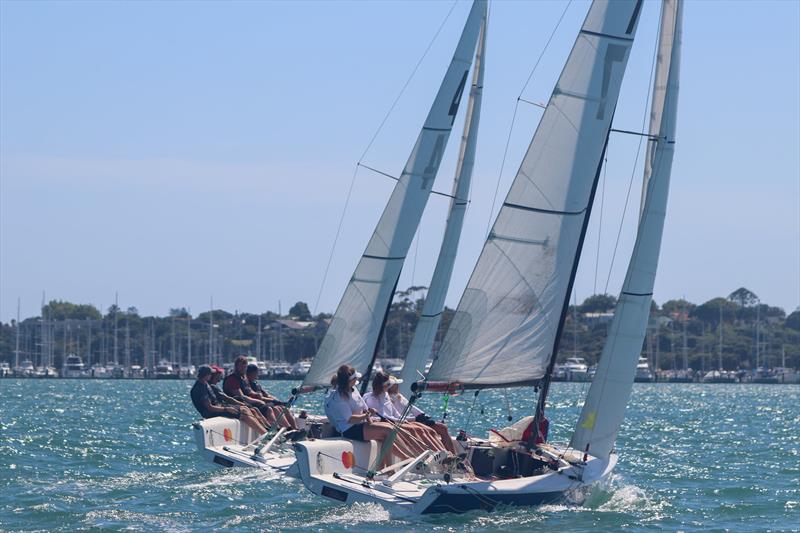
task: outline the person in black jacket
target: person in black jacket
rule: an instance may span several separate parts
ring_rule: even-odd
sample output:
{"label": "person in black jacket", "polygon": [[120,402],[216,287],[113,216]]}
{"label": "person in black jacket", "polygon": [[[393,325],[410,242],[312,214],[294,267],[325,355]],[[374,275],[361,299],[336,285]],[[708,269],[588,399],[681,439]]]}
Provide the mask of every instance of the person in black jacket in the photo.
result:
{"label": "person in black jacket", "polygon": [[197,379],[190,392],[191,399],[194,406],[203,418],[211,418],[219,416],[230,418],[238,419],[256,431],[260,434],[266,433],[266,427],[258,420],[255,417],[245,405],[225,405],[219,401],[209,382],[214,372],[208,365],[203,365],[198,368]]}

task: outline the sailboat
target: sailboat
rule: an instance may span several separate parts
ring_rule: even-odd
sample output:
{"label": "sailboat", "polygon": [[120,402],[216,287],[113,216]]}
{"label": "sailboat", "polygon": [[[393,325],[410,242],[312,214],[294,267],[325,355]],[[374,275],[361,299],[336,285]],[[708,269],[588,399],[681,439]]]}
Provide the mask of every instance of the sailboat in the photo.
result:
{"label": "sailboat", "polygon": [[547,443],[545,408],[565,318],[622,81],[639,18],[643,0],[594,0],[457,308],[456,313],[426,379],[414,384],[410,405],[424,392],[527,386],[539,391],[535,413],[501,431],[502,439],[469,439],[463,449],[474,473],[455,469],[443,472],[431,467],[430,452],[377,471],[386,450],[359,450],[357,444],[342,438],[295,443],[301,481],[314,493],[341,502],[378,502],[397,515],[491,510],[500,505],[535,505],[564,499],[568,493],[589,486],[607,476],[618,462],[613,446],[624,415],[645,336],[663,228],[674,147],[683,0],[663,0],[653,95],[641,208],[635,245],[598,367],[570,442],[562,445]]}
{"label": "sailboat", "polygon": [[[331,375],[343,364],[350,364],[365,376],[369,376],[374,365],[380,340],[403,265],[430,195],[464,92],[480,33],[486,18],[486,0],[476,0],[472,6],[454,53],[412,151],[340,302],[318,351],[306,373],[301,386],[291,392],[290,407],[300,394],[308,394],[329,388]],[[276,469],[294,475],[294,451],[282,440],[280,430],[275,436],[255,435],[239,421],[218,417],[194,423],[196,445],[205,458],[223,466],[245,466]],[[450,222],[463,215],[469,183],[466,190],[458,183],[471,172],[478,114],[480,109],[479,91],[473,83],[454,190],[444,245],[449,262],[453,259],[462,223]],[[309,416],[297,418],[301,428],[329,436],[332,432],[324,417]],[[452,268],[443,262],[447,279],[431,286],[447,286]]]}

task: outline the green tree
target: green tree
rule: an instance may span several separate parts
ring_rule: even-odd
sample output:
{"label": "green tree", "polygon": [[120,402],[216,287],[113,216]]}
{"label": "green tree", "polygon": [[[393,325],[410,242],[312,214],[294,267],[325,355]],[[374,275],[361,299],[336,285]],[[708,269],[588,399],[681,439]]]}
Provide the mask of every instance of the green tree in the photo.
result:
{"label": "green tree", "polygon": [[796,331],[800,331],[800,308],[789,315],[786,319],[784,324],[788,328],[792,329]]}
{"label": "green tree", "polygon": [[290,308],[289,312],[289,316],[294,317],[301,321],[306,321],[311,320],[312,316],[307,304],[301,301],[299,301]]}
{"label": "green tree", "polygon": [[578,307],[578,311],[582,313],[593,312],[604,312],[613,310],[616,305],[616,299],[614,296],[607,294],[597,294],[589,297]]}
{"label": "green tree", "polygon": [[759,300],[758,296],[744,287],[740,287],[740,288],[732,292],[728,297],[729,300],[737,304],[741,307],[747,307],[756,304]]}

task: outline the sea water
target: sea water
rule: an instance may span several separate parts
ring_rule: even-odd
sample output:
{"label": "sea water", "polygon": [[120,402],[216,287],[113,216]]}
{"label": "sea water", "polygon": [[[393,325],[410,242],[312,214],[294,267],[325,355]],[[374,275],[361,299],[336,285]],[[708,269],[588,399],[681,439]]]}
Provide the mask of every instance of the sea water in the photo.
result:
{"label": "sea water", "polygon": [[[88,530],[187,531],[196,529],[330,531],[528,531],[542,529],[565,531],[787,531],[800,529],[800,385],[636,384],[618,441],[619,463],[610,480],[593,488],[582,504],[568,504],[399,519],[376,504],[341,505],[308,493],[299,481],[260,471],[221,468],[201,460],[195,446],[190,425],[197,417],[189,398],[190,381],[38,380],[0,379],[0,530],[84,531]],[[446,420],[452,431],[462,428],[478,436],[531,413],[536,400],[531,388],[468,393],[450,398]],[[567,442],[587,389],[588,384],[554,383],[548,410],[552,442]],[[438,419],[443,415],[443,398],[429,393],[420,405]],[[267,389],[285,398],[294,382],[266,382]],[[308,395],[299,404],[318,412],[321,398]]]}

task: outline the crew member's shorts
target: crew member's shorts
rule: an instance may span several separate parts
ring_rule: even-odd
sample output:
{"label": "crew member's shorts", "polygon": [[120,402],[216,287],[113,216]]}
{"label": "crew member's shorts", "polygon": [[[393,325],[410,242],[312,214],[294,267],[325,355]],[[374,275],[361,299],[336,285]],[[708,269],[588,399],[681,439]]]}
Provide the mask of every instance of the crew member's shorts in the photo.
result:
{"label": "crew member's shorts", "polygon": [[357,441],[365,441],[364,434],[364,429],[365,423],[360,423],[352,426],[348,429],[342,433],[342,436],[349,439]]}

